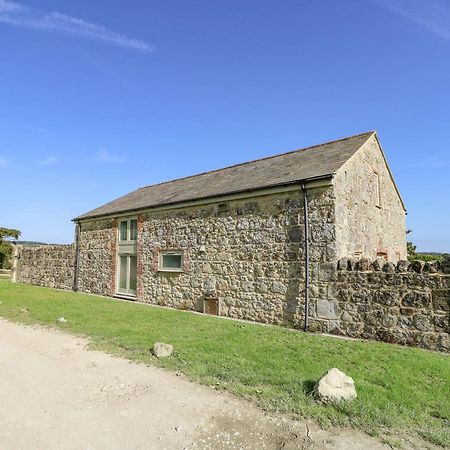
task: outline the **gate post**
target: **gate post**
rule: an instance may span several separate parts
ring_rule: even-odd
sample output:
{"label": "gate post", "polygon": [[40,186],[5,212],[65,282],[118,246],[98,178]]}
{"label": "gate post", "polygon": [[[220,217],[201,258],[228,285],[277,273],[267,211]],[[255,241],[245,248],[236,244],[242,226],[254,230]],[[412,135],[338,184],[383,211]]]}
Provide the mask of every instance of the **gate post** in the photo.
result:
{"label": "gate post", "polygon": [[16,283],[17,281],[18,260],[19,258],[19,250],[17,245],[13,245],[12,263],[11,276],[11,282]]}

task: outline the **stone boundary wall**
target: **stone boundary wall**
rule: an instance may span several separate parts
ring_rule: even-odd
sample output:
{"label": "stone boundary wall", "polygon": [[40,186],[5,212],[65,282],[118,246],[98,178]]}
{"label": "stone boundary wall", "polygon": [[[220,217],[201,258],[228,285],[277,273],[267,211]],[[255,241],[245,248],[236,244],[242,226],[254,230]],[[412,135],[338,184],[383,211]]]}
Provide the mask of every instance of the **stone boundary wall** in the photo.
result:
{"label": "stone boundary wall", "polygon": [[[425,263],[418,261],[411,264],[407,261],[400,261],[396,264],[378,259],[372,263],[366,259],[342,259],[336,262],[311,262],[310,310],[309,329],[314,332],[323,332],[355,338],[371,339],[447,352],[450,350],[450,256],[446,256],[442,263],[433,262]],[[13,277],[18,282],[69,290],[73,289],[74,275],[75,245],[15,246]],[[292,327],[299,328],[303,326],[304,297],[296,301],[297,321],[295,322],[284,316],[275,317],[270,323],[284,323]],[[260,304],[254,304],[245,297],[236,293],[235,298],[249,309],[253,309],[254,320],[258,322]],[[222,308],[222,314],[232,317],[240,317],[230,308]],[[284,303],[289,306],[289,292],[284,292]],[[179,304],[170,304],[176,308],[182,308],[182,298]],[[186,292],[190,292],[190,286],[185,286]],[[304,274],[299,273],[299,283]],[[84,285],[83,292],[90,292]]]}
{"label": "stone boundary wall", "polygon": [[427,263],[416,261],[411,264],[407,261],[401,261],[396,264],[379,260],[372,263],[365,259],[355,260],[344,258],[336,263],[326,267],[328,276],[326,295],[316,299],[316,317],[312,321],[312,328],[320,331],[357,338],[372,339],[442,351],[450,352],[450,258],[446,257],[441,264],[435,261]]}
{"label": "stone boundary wall", "polygon": [[61,289],[72,290],[74,281],[75,247],[73,243],[69,245],[60,245],[28,246],[16,245],[13,257],[13,280],[23,283]]}

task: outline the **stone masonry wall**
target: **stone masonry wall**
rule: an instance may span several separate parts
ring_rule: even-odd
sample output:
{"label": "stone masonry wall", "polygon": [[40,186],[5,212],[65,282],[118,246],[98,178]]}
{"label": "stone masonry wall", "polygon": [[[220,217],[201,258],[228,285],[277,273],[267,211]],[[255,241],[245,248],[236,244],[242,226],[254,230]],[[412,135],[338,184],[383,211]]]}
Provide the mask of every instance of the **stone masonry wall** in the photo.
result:
{"label": "stone masonry wall", "polygon": [[[204,298],[218,298],[221,304],[220,315],[299,328],[304,324],[304,281],[305,277],[304,248],[303,197],[300,190],[208,205],[138,213],[137,268],[137,301],[183,309],[202,311]],[[450,276],[450,261],[447,257],[442,264],[430,263],[387,262],[380,258],[372,262],[367,259],[337,259],[335,216],[335,197],[333,185],[309,190],[310,248],[310,330],[360,338],[374,339],[449,352]],[[78,285],[78,291],[111,296],[115,295],[117,218],[80,223]],[[18,247],[16,277],[19,282],[66,289],[73,288],[75,251],[73,245],[66,246]],[[159,267],[159,253],[166,250],[180,250],[184,256],[184,272],[162,272]]]}
{"label": "stone masonry wall", "polygon": [[[372,259],[382,256],[387,260],[396,262],[401,259],[406,259],[406,236],[405,213],[377,140],[374,135],[363,147],[338,170],[334,181],[336,200],[336,235],[338,258],[345,257],[364,257]],[[378,205],[378,188],[381,201]]]}
{"label": "stone masonry wall", "polygon": [[81,223],[79,234],[78,291],[101,295],[112,296],[115,294],[116,243],[117,237],[117,221],[112,219],[101,220]]}
{"label": "stone masonry wall", "polygon": [[14,275],[17,282],[62,289],[70,290],[73,288],[74,272],[75,251],[74,244],[69,245],[59,245],[29,246],[15,245]]}
{"label": "stone masonry wall", "polygon": [[435,262],[429,263],[401,261],[396,265],[380,259],[371,264],[367,259],[355,260],[344,258],[328,267],[327,271],[329,278],[326,292],[313,301],[316,311],[316,318],[312,320],[312,329],[357,338],[372,339],[450,352],[450,259],[446,258],[441,266]]}
{"label": "stone masonry wall", "polygon": [[[221,299],[221,315],[270,323],[289,323],[296,327],[303,319],[304,287],[304,247],[303,194],[299,191],[218,204],[148,213],[143,214],[141,231],[138,236],[138,272],[142,270],[138,288],[138,301],[201,311],[205,294]],[[312,242],[311,265],[317,267],[320,261],[334,260],[335,256],[334,211],[334,198],[331,186],[309,191],[310,209],[310,233]],[[158,259],[160,252],[166,250],[181,250],[184,255],[185,266],[183,274],[158,271]]]}

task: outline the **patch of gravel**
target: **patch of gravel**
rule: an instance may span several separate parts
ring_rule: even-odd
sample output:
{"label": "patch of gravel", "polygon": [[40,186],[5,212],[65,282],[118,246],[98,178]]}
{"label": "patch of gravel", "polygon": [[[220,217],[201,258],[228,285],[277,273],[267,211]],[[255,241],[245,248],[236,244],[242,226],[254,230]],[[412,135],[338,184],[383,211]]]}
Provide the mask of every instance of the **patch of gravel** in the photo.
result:
{"label": "patch of gravel", "polygon": [[[286,416],[268,415],[245,400],[188,381],[185,377],[156,368],[134,363],[96,351],[87,350],[88,341],[56,330],[18,325],[0,319],[0,369],[2,376],[0,387],[0,447],[10,450],[36,448],[71,450],[83,448],[96,449],[199,449],[286,450],[303,449],[390,449],[388,445],[383,444],[359,431],[340,429],[322,430],[315,422],[293,420]],[[406,442],[405,448],[424,448],[411,443]]]}

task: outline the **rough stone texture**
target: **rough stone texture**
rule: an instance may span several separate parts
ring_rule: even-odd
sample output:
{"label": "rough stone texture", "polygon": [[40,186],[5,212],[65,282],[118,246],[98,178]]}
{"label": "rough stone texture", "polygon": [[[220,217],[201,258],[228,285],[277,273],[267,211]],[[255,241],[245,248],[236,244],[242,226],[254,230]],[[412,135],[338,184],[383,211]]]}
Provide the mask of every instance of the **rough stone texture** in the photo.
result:
{"label": "rough stone texture", "polygon": [[74,245],[58,245],[30,246],[16,245],[15,251],[17,256],[15,269],[17,282],[69,290],[73,289],[75,252]]}
{"label": "rough stone texture", "polygon": [[444,273],[449,274],[450,274],[450,254],[444,254],[443,257],[441,264],[441,269]]}
{"label": "rough stone texture", "polygon": [[[358,338],[373,339],[443,351],[450,351],[450,275],[434,272],[430,265],[431,272],[423,271],[419,273],[414,270],[414,265],[398,264],[395,272],[374,271],[364,272],[339,270],[336,282],[329,283],[328,289],[334,294],[328,298],[328,302],[334,298],[338,304],[337,314],[340,314],[340,321],[319,319],[323,329],[331,328],[333,333]],[[420,268],[425,270],[425,266]]]}
{"label": "rough stone texture", "polygon": [[327,373],[322,376],[316,384],[314,390],[315,395],[318,401],[322,403],[337,403],[341,401],[351,401],[357,397],[354,380],[336,368],[332,368]]}
{"label": "rough stone texture", "polygon": [[377,271],[381,271],[386,263],[386,262],[384,259],[378,258],[374,261],[373,260],[372,266],[373,270]]}
{"label": "rough stone texture", "polygon": [[[219,209],[217,204],[182,209],[143,213],[142,230],[138,237],[138,245],[142,250],[138,256],[138,264],[143,268],[141,289],[138,294],[138,300],[184,309],[202,310],[204,295],[218,296],[222,315],[270,323],[290,323],[298,326],[303,320],[304,287],[303,200],[300,190],[288,193],[228,202],[227,208]],[[319,274],[319,263],[334,257],[333,190],[329,187],[313,189],[309,194],[311,219],[310,230],[312,244],[311,263],[316,275],[327,278],[336,269],[324,267]],[[158,272],[158,252],[170,249],[183,250],[185,264],[183,273]]]}
{"label": "rough stone texture", "polygon": [[[377,139],[374,135],[364,144],[362,148],[339,169],[336,175],[334,184],[336,200],[336,226],[337,258],[354,256],[368,258],[372,261],[379,256],[384,256],[387,260],[396,262],[401,259],[406,259],[405,213],[391,177]],[[375,173],[378,173],[381,202],[377,207],[377,183]]]}
{"label": "rough stone texture", "polygon": [[[304,285],[305,275],[304,250],[303,195],[300,190],[189,207],[143,211],[133,217],[138,218],[137,253],[137,301],[202,312],[204,297],[219,299],[221,315],[266,323],[283,324],[299,328],[304,324]],[[372,246],[372,237],[365,234],[385,235],[393,250],[402,226],[398,204],[375,217],[368,216],[379,225],[372,229],[367,225],[364,212],[369,207],[381,211],[365,198],[351,197],[360,206],[343,217],[340,208],[345,207],[336,198],[336,193],[355,196],[355,185],[348,191],[338,190],[337,181],[332,185],[308,189],[310,230],[310,330],[356,337],[375,339],[445,351],[449,351],[449,299],[450,277],[441,272],[449,271],[450,263],[446,258],[441,265],[387,261],[383,258],[368,258],[362,250],[361,258],[355,258],[354,250],[340,242],[350,237],[337,231],[345,223],[352,229],[360,227],[352,238],[355,243],[364,241],[364,248],[377,252],[379,245]],[[116,295],[117,227],[119,218],[80,222],[79,232],[78,291],[102,295]],[[47,246],[20,249],[17,281],[67,289],[72,289],[73,280],[74,246]],[[184,266],[182,272],[162,272],[158,266],[160,251],[175,250],[183,252]],[[390,185],[382,195],[382,207],[394,200],[393,186],[383,179],[388,173],[377,166],[383,181]],[[372,154],[382,155],[371,143],[361,167],[366,166]],[[386,218],[384,214],[392,214],[393,231],[386,232]],[[338,261],[338,248],[346,248],[350,253]],[[349,177],[361,177],[345,166]],[[359,213],[359,226],[355,221]]]}
{"label": "rough stone texture", "polygon": [[153,345],[152,353],[158,358],[161,358],[170,356],[171,355],[173,351],[173,347],[171,344],[167,344],[159,342],[158,342]]}
{"label": "rough stone texture", "polygon": [[424,261],[416,260],[417,261],[413,261],[413,262],[411,265],[412,270],[418,273],[422,273],[425,267],[425,263]]}
{"label": "rough stone texture", "polygon": [[116,243],[117,238],[116,227],[116,222],[111,219],[106,219],[82,223],[80,224],[79,243],[79,256],[78,291],[102,295],[115,295],[115,289]]}
{"label": "rough stone texture", "polygon": [[334,301],[330,301],[325,299],[318,299],[316,303],[317,305],[317,317],[323,319],[338,319],[339,310],[338,307],[338,303]]}

